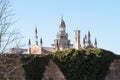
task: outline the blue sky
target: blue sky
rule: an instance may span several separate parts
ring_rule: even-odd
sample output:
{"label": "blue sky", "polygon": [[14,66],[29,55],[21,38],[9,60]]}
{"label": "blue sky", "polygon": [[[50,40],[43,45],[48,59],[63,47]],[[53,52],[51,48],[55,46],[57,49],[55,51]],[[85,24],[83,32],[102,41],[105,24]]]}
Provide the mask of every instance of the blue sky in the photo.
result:
{"label": "blue sky", "polygon": [[16,24],[14,26],[18,27],[24,37],[25,38],[21,41],[24,45],[25,42],[26,46],[25,47],[27,48],[28,39],[30,38],[31,39],[33,44],[34,44],[34,28],[37,27],[38,29],[39,38],[43,37],[43,46],[51,46],[51,45],[56,37],[56,35],[58,31],[58,27],[61,17],[61,15],[63,15],[65,23],[66,23],[67,31],[70,39],[73,44],[74,40],[74,36],[73,31],[79,29],[81,32],[81,42],[82,44],[82,39],[84,34],[88,32],[89,29],[91,32],[91,39],[93,43],[95,36],[97,39],[98,43],[98,47],[113,51],[114,52],[118,54],[120,54],[120,10],[120,0],[9,0],[11,1],[12,9],[14,9],[15,16],[15,20],[17,20]]}

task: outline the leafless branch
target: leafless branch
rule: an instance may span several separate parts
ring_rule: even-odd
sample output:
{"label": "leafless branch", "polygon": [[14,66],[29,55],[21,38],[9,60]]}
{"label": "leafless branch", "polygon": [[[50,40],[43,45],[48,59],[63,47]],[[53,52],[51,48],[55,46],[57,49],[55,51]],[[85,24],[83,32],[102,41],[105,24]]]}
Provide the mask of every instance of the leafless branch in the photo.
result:
{"label": "leafless branch", "polygon": [[7,49],[9,45],[19,39],[20,38],[19,34],[20,35],[18,31],[18,30],[15,29],[16,30],[12,30],[13,28],[10,27],[14,24],[14,23],[12,19],[14,15],[13,13],[13,9],[12,11],[11,6],[9,0],[0,0],[0,53],[3,53],[7,50],[9,49]]}

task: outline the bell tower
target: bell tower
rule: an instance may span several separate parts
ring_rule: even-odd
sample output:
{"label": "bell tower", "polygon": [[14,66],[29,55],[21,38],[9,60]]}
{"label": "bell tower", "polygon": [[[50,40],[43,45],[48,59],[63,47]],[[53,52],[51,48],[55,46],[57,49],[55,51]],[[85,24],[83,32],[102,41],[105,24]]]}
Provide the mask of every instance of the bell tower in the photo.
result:
{"label": "bell tower", "polygon": [[74,33],[74,47],[75,49],[79,49],[80,47],[80,30],[75,30]]}

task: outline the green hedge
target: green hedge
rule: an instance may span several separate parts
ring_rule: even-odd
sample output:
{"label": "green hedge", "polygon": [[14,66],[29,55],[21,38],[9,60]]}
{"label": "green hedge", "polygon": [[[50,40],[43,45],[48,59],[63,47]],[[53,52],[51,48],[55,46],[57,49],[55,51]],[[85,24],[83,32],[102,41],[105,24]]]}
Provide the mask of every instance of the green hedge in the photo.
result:
{"label": "green hedge", "polygon": [[112,52],[102,49],[92,48],[94,49],[79,49],[81,50],[70,49],[62,51],[58,51],[53,53],[54,59],[54,61],[59,67],[65,76],[67,80],[104,80],[104,78],[106,75],[108,71],[111,61],[113,61],[115,57],[115,56]]}
{"label": "green hedge", "polygon": [[58,66],[62,72],[65,76],[67,80],[104,80],[104,78],[106,75],[108,71],[111,61],[113,61],[116,57],[112,52],[102,49],[94,48],[92,49],[82,49],[78,50],[74,49],[70,49],[61,51],[57,51],[52,54],[44,56],[40,55],[22,55],[21,62],[24,64],[23,67],[25,71],[25,74],[26,80],[41,80],[41,79],[43,76],[44,70],[45,72],[45,67],[48,63],[50,59],[53,59],[54,61]]}
{"label": "green hedge", "polygon": [[40,55],[22,55],[21,62],[24,64],[23,67],[25,71],[25,76],[26,80],[41,80],[43,76],[44,70],[45,72],[45,67],[48,63],[51,57],[51,55],[44,56]]}
{"label": "green hedge", "polygon": [[24,54],[20,55],[14,54],[0,54],[0,56],[1,60],[7,58],[20,58],[21,56],[21,62],[23,63],[23,67],[25,71],[25,76],[26,80],[41,80],[43,76],[44,70],[45,72],[45,67],[48,63],[50,59],[53,59],[54,61],[58,66],[62,72],[65,76],[67,80],[103,80],[107,73],[111,62],[115,59],[120,59],[120,56],[112,54],[114,53],[103,49],[94,48],[92,49],[82,49],[78,50],[74,49],[70,49],[61,51],[57,51],[52,54],[46,55],[32,55]]}

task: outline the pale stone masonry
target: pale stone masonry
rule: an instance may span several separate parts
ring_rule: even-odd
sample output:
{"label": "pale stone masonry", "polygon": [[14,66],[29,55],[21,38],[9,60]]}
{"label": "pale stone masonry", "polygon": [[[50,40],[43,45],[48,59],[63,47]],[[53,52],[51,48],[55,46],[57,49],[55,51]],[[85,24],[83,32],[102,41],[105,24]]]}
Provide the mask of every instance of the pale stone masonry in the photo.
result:
{"label": "pale stone masonry", "polygon": [[[9,54],[5,55],[0,55],[0,80],[25,80],[25,73],[23,67],[20,65],[22,64],[20,60],[21,56],[19,55],[12,54]],[[62,73],[57,65],[56,65],[51,59],[49,63],[46,67],[46,69],[44,73],[43,74],[43,80],[51,80],[49,79],[58,80],[66,80],[64,75]],[[109,68],[109,71],[105,78],[105,80],[120,80],[120,59],[115,59],[111,64]]]}
{"label": "pale stone masonry", "polygon": [[42,80],[66,80],[64,75],[62,73],[57,65],[56,65],[51,59],[49,63],[46,67],[46,69],[43,75],[43,76]]}
{"label": "pale stone masonry", "polygon": [[81,47],[80,40],[80,30],[75,30],[74,33],[74,38],[75,36],[74,41],[74,47],[75,49],[79,49]]}
{"label": "pale stone masonry", "polygon": [[109,68],[109,71],[105,79],[106,80],[120,80],[120,59],[115,59],[117,60],[114,60],[111,64]]}

